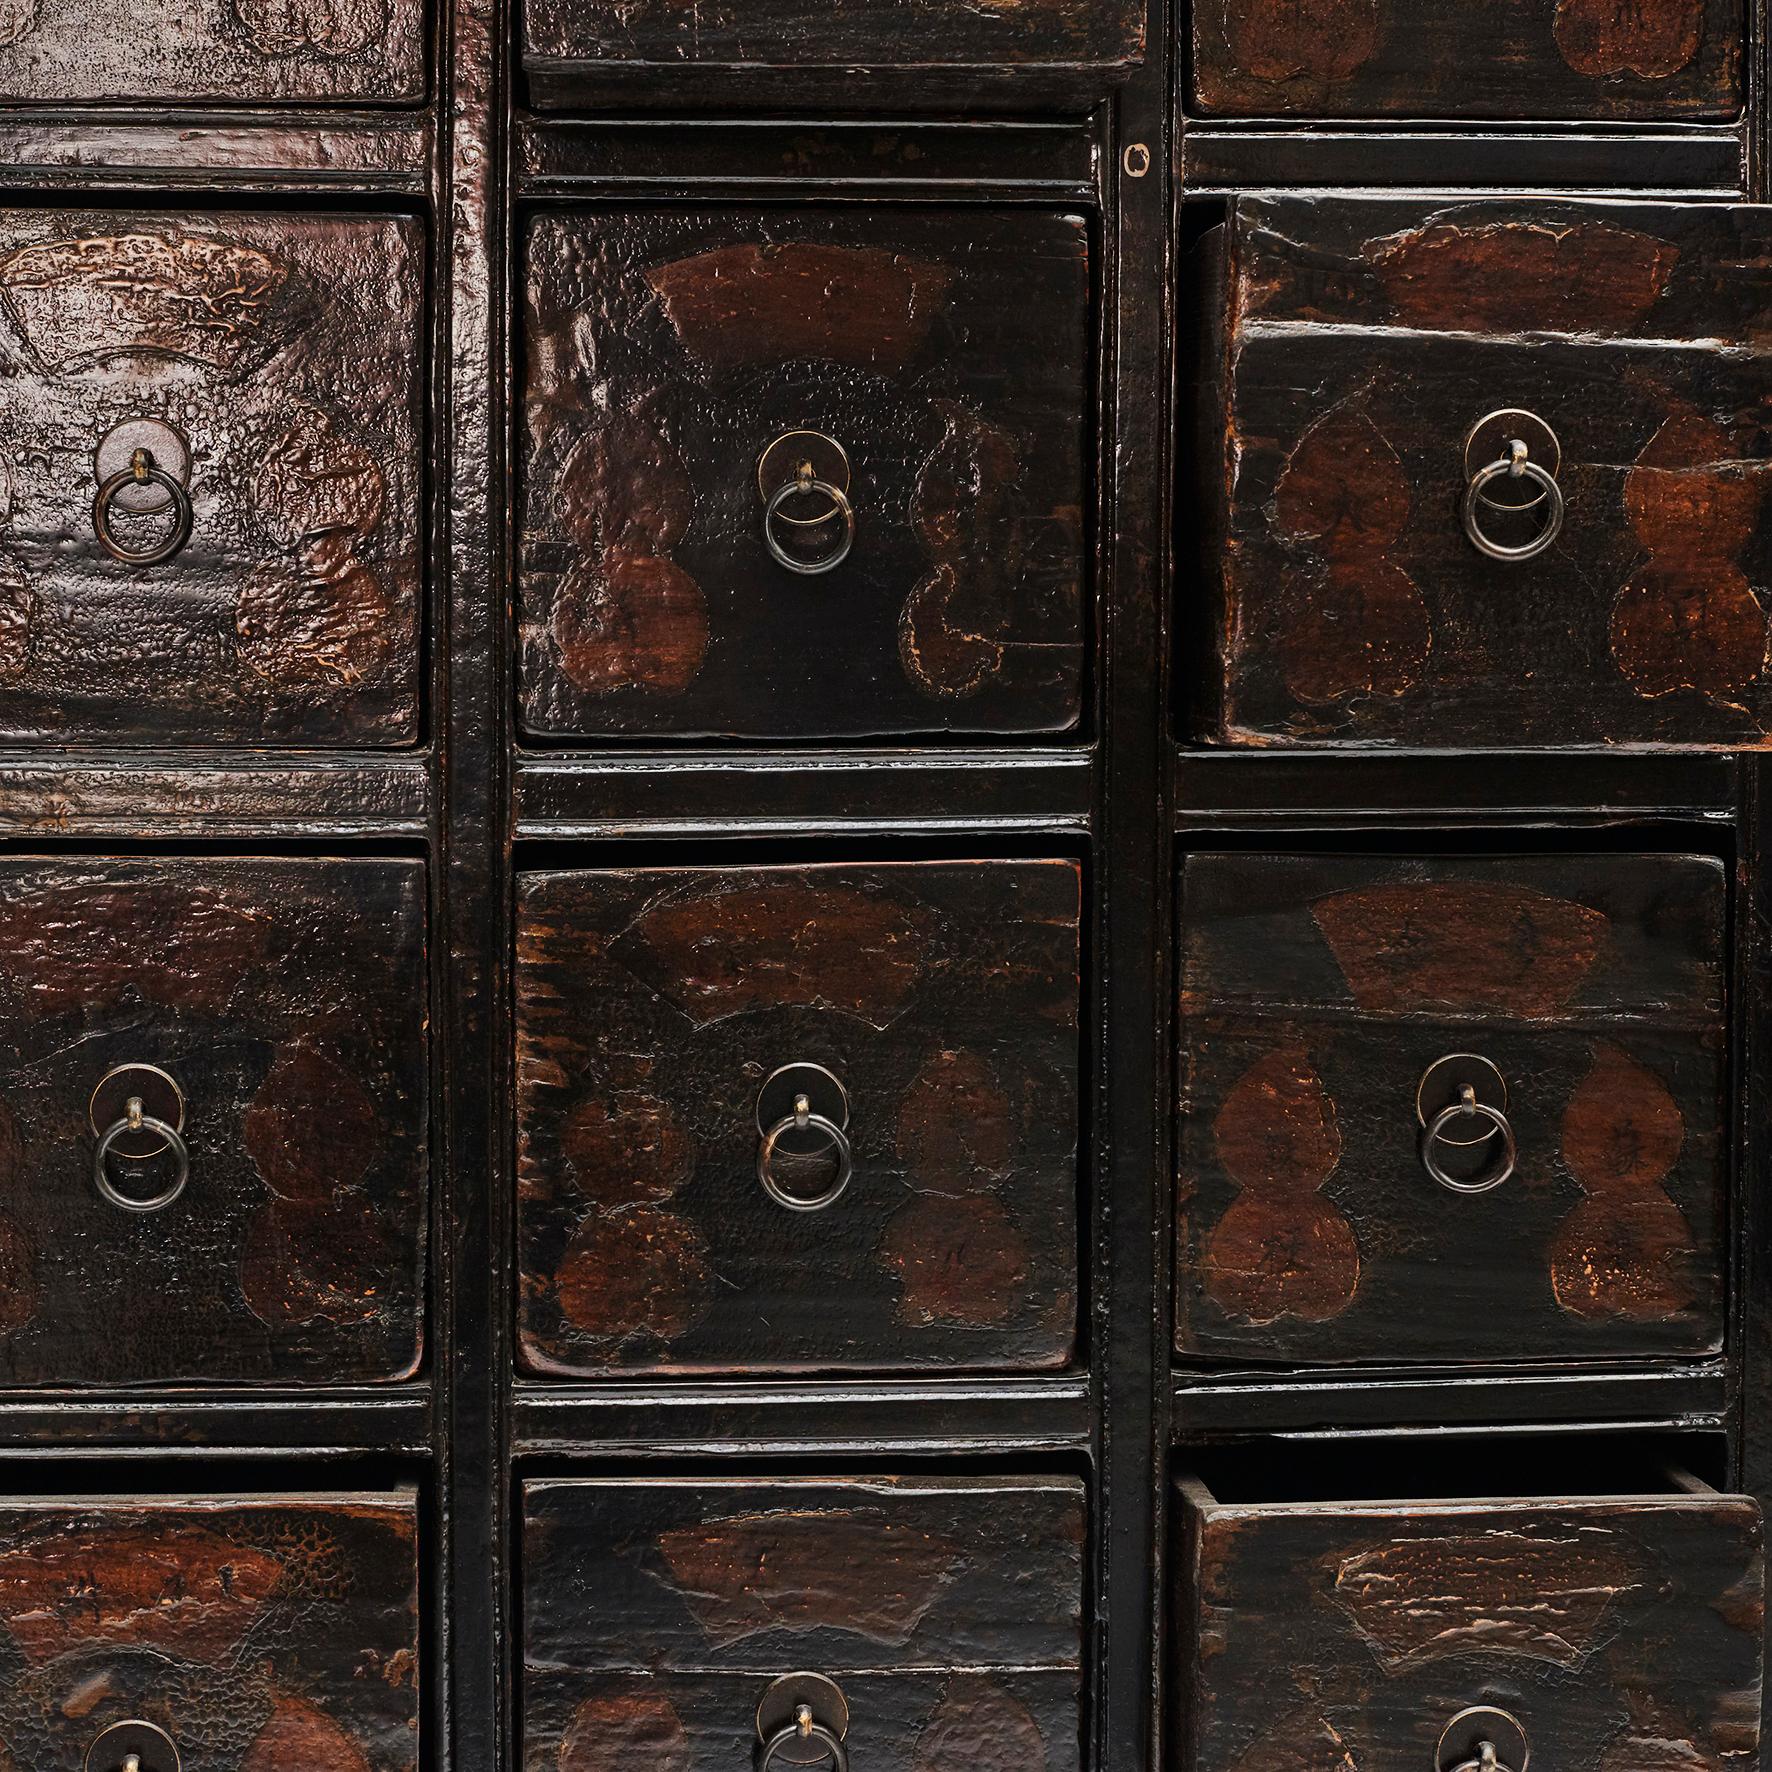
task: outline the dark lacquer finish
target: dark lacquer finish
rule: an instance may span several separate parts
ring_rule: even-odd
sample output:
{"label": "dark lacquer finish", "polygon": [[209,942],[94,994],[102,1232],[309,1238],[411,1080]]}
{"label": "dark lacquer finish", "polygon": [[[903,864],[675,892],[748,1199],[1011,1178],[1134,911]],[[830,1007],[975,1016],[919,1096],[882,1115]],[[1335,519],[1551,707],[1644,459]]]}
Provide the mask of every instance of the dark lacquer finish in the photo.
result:
{"label": "dark lacquer finish", "polygon": [[[945,732],[996,734],[1069,731],[1080,719],[1085,578],[1089,246],[1083,219],[1035,211],[909,210],[592,211],[539,217],[528,232],[521,566],[522,725],[537,737],[724,734],[796,738]],[[839,471],[827,450],[788,449],[760,482],[760,457],[775,438],[802,429],[832,438],[849,459],[854,547],[832,571],[806,576],[770,556],[764,504],[807,455],[822,475]],[[838,551],[842,524],[807,524],[833,505],[817,492],[784,506],[772,523],[783,549],[814,564]]]}
{"label": "dark lacquer finish", "polygon": [[[419,496],[423,231],[418,222],[385,217],[14,210],[0,216],[0,424],[15,443],[0,464],[0,739],[397,745],[417,738],[421,583]],[[98,447],[122,421],[152,420],[189,444],[190,541],[164,564],[128,565],[102,547],[94,503],[112,461]],[[104,524],[126,552],[144,552],[176,530],[171,493],[157,486],[125,490],[109,505]]]}
{"label": "dark lacquer finish", "polygon": [[204,0],[150,12],[104,12],[86,0],[9,0],[0,10],[0,101],[75,104],[97,101],[223,101],[254,104],[409,101],[422,96],[426,82],[423,0]]}
{"label": "dark lacquer finish", "polygon": [[1634,119],[1716,119],[1735,116],[1743,102],[1746,23],[1742,0],[1486,0],[1305,0],[1200,0],[1191,15],[1194,107],[1200,112],[1247,116]]}
{"label": "dark lacquer finish", "polygon": [[[567,1374],[641,1368],[688,1370],[1060,1366],[1070,1357],[1077,1312],[1078,868],[1058,861],[539,873],[519,884],[518,1041],[520,1328],[523,1361],[534,1371]],[[763,1137],[793,1110],[794,1087],[764,1086],[785,1065],[822,1065],[846,1094],[853,1175],[841,1197],[819,1211],[798,1211],[767,1194],[757,1173]],[[788,1125],[769,1154],[770,1173],[791,1199],[818,1199],[839,1181],[836,1141],[828,1130]],[[810,1105],[841,1125],[842,1098],[814,1075]]]}
{"label": "dark lacquer finish", "polygon": [[[1412,1772],[1473,1762],[1472,1732],[1512,1755],[1500,1763],[1585,1771],[1756,1766],[1760,1727],[1763,1533],[1759,1508],[1746,1497],[1719,1495],[1680,1473],[1643,1476],[1640,1494],[1609,1477],[1598,1490],[1543,1500],[1438,1499],[1495,1493],[1504,1480],[1533,1476],[1531,1447],[1515,1445],[1497,1467],[1472,1446],[1456,1454],[1467,1480],[1414,1499],[1409,1489],[1360,1491],[1374,1499],[1244,1499],[1191,1477],[1179,1483],[1183,1536],[1174,1653],[1184,1711],[1179,1772],[1259,1772],[1272,1767]],[[1505,1712],[1476,1730],[1453,1721],[1473,1706]],[[1440,1751],[1448,1725],[1463,1751]],[[1376,1457],[1368,1479],[1386,1481]]]}
{"label": "dark lacquer finish", "polygon": [[[104,1750],[134,1721],[158,1731],[190,1772],[417,1772],[420,1679],[416,1502],[410,1490],[385,1495],[0,1499],[0,1766],[11,1772],[108,1772],[125,1763]],[[172,1771],[161,1742],[161,1753],[142,1756],[142,1772]]]}
{"label": "dark lacquer finish", "polygon": [[[1205,277],[1200,461],[1210,595],[1184,664],[1200,692],[1200,735],[1223,743],[1447,746],[1765,744],[1772,708],[1764,586],[1772,569],[1772,527],[1762,520],[1772,375],[1763,352],[1772,215],[1760,208],[1520,201],[1396,202],[1282,197],[1240,200]],[[1461,523],[1470,429],[1498,408],[1524,408],[1556,434],[1567,520],[1546,553],[1510,563],[1479,554]],[[1537,521],[1485,514],[1486,530],[1510,546],[1530,542]],[[1510,419],[1486,437],[1522,438],[1548,468],[1555,460],[1541,434]]]}
{"label": "dark lacquer finish", "polygon": [[[1606,856],[1407,859],[1246,854],[1189,856],[1182,877],[1177,1350],[1244,1360],[1411,1362],[1639,1357],[1712,1351],[1722,1343],[1726,1235],[1722,865],[1704,857]],[[1423,1080],[1438,1060],[1462,1053],[1480,1061],[1464,1072],[1480,1100],[1502,1110],[1518,1148],[1512,1175],[1484,1193],[1459,1193],[1501,1174],[1508,1131],[1462,1112],[1447,1120],[1430,1153],[1449,1184],[1423,1164]],[[1427,1088],[1426,1119],[1458,1100],[1457,1077]]]}
{"label": "dark lacquer finish", "polygon": [[[213,860],[188,856],[158,861],[9,859],[0,872],[0,1384],[312,1383],[395,1379],[419,1361],[425,1234],[427,1107],[424,867],[415,861]],[[176,1131],[177,1096],[140,1071],[99,1087],[117,1066],[158,1066],[184,1094],[188,1176],[177,1198],[153,1211],[130,1209],[177,1186],[180,1163],[162,1133],[120,1131],[107,1154],[106,1179],[123,1200],[106,1199],[95,1171],[96,1141],[126,1119],[129,1097]]]}
{"label": "dark lacquer finish", "polygon": [[594,1772],[638,1762],[679,1772],[720,1772],[754,1763],[759,1702],[775,1677],[807,1669],[836,1682],[849,1706],[848,1749],[853,1765],[888,1772],[1073,1772],[1080,1767],[1081,1602],[1085,1513],[1082,1485],[1066,1478],[867,1478],[532,1482],[524,1495],[523,1765],[531,1772]]}

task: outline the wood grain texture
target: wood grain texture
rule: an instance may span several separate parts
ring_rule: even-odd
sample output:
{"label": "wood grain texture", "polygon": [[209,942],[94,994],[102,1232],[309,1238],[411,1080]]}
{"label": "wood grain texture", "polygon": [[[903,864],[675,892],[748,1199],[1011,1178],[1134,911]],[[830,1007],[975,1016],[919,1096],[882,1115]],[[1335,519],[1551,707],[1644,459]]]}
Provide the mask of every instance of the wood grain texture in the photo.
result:
{"label": "wood grain texture", "polygon": [[425,26],[422,0],[199,0],[134,27],[123,15],[101,15],[83,0],[6,0],[0,11],[0,101],[65,105],[111,101],[224,101],[249,104],[412,101],[425,90]]}
{"label": "wood grain texture", "polygon": [[1530,0],[1529,4],[1458,5],[1433,0],[1202,0],[1192,13],[1193,105],[1197,113],[1243,116],[1510,118],[1587,120],[1720,119],[1736,116],[1743,104],[1746,19],[1741,0],[1668,0],[1648,6],[1629,0]]}
{"label": "wood grain texture", "polygon": [[[1767,659],[1772,530],[1765,520],[1770,376],[1764,351],[1772,220],[1757,208],[1509,201],[1444,203],[1278,197],[1239,200],[1228,238],[1204,258],[1201,486],[1207,586],[1183,666],[1198,688],[1198,736],[1220,743],[1455,746],[1764,745],[1772,711]],[[1560,438],[1567,518],[1560,538],[1538,559],[1502,564],[1479,555],[1460,523],[1466,433],[1485,415],[1511,406],[1537,413]],[[1498,540],[1523,541],[1525,521],[1493,518]]]}
{"label": "wood grain texture", "polygon": [[[522,1363],[532,1372],[571,1375],[642,1369],[687,1371],[1058,1367],[1069,1359],[1076,1327],[1079,873],[1068,861],[534,873],[520,880],[517,970],[519,1327]],[[834,1207],[802,1215],[771,1202],[756,1180],[758,1088],[779,1065],[824,1064],[849,1090],[855,1179]],[[793,1192],[822,1192],[835,1168],[806,1145],[777,1165]]]}
{"label": "wood grain texture", "polygon": [[615,1772],[639,1755],[674,1772],[710,1772],[747,1763],[756,1745],[755,1706],[772,1677],[796,1669],[819,1671],[840,1684],[852,1708],[848,1747],[855,1763],[897,1772],[1073,1772],[1080,1766],[1081,1577],[1085,1517],[1082,1485],[1069,1479],[874,1479],[534,1481],[524,1491],[523,1765],[531,1772]]}
{"label": "wood grain texture", "polygon": [[[1518,1501],[1222,1504],[1196,1479],[1181,1483],[1183,1542],[1174,1655],[1185,1696],[1183,1771],[1402,1772],[1432,1764],[1440,1731],[1469,1705],[1499,1705],[1524,1724],[1533,1764],[1590,1772],[1616,1766],[1658,1772],[1684,1767],[1745,1771],[1759,1762],[1763,1534],[1758,1507],[1743,1498],[1703,1494]],[[1488,1486],[1479,1458],[1472,1483]]]}
{"label": "wood grain texture", "polygon": [[[1185,1356],[1304,1362],[1573,1360],[1714,1352],[1722,1346],[1727,1234],[1723,979],[1725,874],[1710,858],[1638,856],[1405,859],[1194,854],[1184,862],[1181,892],[1181,1057],[1176,1346]],[[1430,1179],[1417,1156],[1416,1089],[1437,1058],[1460,1051],[1485,1056],[1502,1071],[1520,1154],[1514,1177],[1489,1194],[1459,1197]],[[1495,1146],[1438,1153],[1455,1175],[1473,1179],[1494,1156]]]}
{"label": "wood grain texture", "polygon": [[[1090,252],[1082,219],[1036,212],[892,210],[845,213],[823,208],[579,213],[538,217],[528,230],[520,602],[522,724],[536,737],[732,734],[755,738],[1069,731],[1081,718]],[[801,578],[768,558],[757,459],[778,434],[808,427],[837,438],[850,458],[857,535],[851,556],[827,575]]]}
{"label": "wood grain texture", "polygon": [[0,1500],[0,1764],[79,1772],[93,1739],[124,1718],[148,1720],[172,1737],[187,1767],[233,1772],[417,1772],[419,1675],[417,1503],[410,1491],[385,1496]]}
{"label": "wood grain texture", "polygon": [[[420,1359],[426,1228],[427,1077],[424,870],[418,862],[221,860],[188,857],[157,861],[7,859],[0,868],[0,1384],[125,1386],[203,1382],[309,1384],[390,1380],[410,1375]],[[192,1175],[182,1199],[140,1216],[107,1203],[94,1188],[88,1104],[102,1076],[121,1063],[158,1064],[186,1091]],[[111,1166],[118,1188],[142,1198],[167,1186],[169,1159]]]}
{"label": "wood grain texture", "polygon": [[[221,743],[392,746],[419,736],[421,325],[423,227],[393,217],[15,210],[0,213],[0,432],[12,441],[0,459],[0,739],[115,743]],[[94,535],[95,448],[125,418],[161,419],[190,438],[193,537],[170,563],[144,569],[109,558]],[[164,532],[165,516],[118,516],[117,532],[134,547]]]}

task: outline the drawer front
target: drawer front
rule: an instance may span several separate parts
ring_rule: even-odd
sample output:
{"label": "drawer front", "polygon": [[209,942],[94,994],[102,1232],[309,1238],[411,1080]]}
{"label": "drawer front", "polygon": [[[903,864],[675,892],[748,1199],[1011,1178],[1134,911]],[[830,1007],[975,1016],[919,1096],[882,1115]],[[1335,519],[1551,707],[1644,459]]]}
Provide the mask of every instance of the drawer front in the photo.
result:
{"label": "drawer front", "polygon": [[[1772,371],[1758,346],[1767,302],[1772,209],[1537,202],[1413,203],[1283,199],[1244,201],[1205,259],[1203,500],[1212,542],[1205,577],[1220,588],[1185,667],[1201,681],[1200,735],[1220,742],[1448,746],[1764,745],[1772,710],[1765,586],[1772,581],[1772,524],[1764,520]],[[1552,487],[1504,468],[1472,486],[1518,440]],[[1538,554],[1504,561],[1482,553],[1466,531],[1466,504],[1479,536]],[[1523,503],[1531,512],[1498,512],[1492,500]]]}
{"label": "drawer front", "polygon": [[25,1500],[0,1500],[0,1765],[41,1772],[112,1772],[133,1745],[146,1772],[173,1767],[173,1753],[190,1772],[415,1772],[418,1766],[419,1644],[416,1505],[410,1491],[380,1496]]}
{"label": "drawer front", "polygon": [[777,1677],[807,1670],[833,1682],[847,1704],[850,1761],[883,1772],[949,1772],[1000,1766],[1022,1772],[1073,1772],[1080,1766],[1081,1608],[1085,1503],[1081,1484],[1067,1479],[823,1479],[530,1483],[525,1496],[523,1763],[528,1772],[583,1772],[643,1763],[682,1772],[723,1772],[759,1758],[758,1705]]}
{"label": "drawer front", "polygon": [[1626,6],[1615,0],[1533,0],[1527,5],[1420,0],[1399,8],[1378,0],[1202,0],[1193,13],[1194,107],[1199,113],[1256,116],[1635,119],[1723,119],[1738,114],[1744,99],[1745,14],[1739,0],[1671,0],[1651,6]]}
{"label": "drawer front", "polygon": [[[540,217],[529,230],[520,596],[522,723],[537,737],[649,734],[794,737],[1067,731],[1079,721],[1083,627],[1089,241],[1081,219],[1029,211],[806,210],[583,212]],[[800,463],[848,498],[847,524],[828,490],[797,491]]]}
{"label": "drawer front", "polygon": [[[418,862],[179,859],[163,861],[9,859],[0,869],[0,1384],[313,1383],[385,1380],[409,1375],[419,1359],[426,1214],[427,1077],[423,867]],[[130,1100],[142,1103],[142,1123],[131,1126]]]}
{"label": "drawer front", "polygon": [[[1517,857],[1475,860],[1195,855],[1183,867],[1177,1347],[1185,1355],[1308,1362],[1610,1358],[1714,1352],[1722,1344],[1727,1223],[1723,1000],[1725,872],[1713,859],[1669,856]],[[1467,1082],[1483,1107],[1449,1112],[1424,1153],[1424,1125],[1460,1102]]]}
{"label": "drawer front", "polygon": [[421,0],[200,0],[144,18],[99,19],[87,0],[11,0],[0,14],[0,101],[64,105],[109,101],[221,100],[242,104],[412,101],[425,96],[425,10]]}
{"label": "drawer front", "polygon": [[[712,1371],[1061,1366],[1069,1359],[1076,1321],[1079,869],[1065,861],[537,873],[520,882],[517,962],[520,1346],[529,1371],[569,1375],[641,1368]],[[799,1095],[820,1119],[795,1123]]]}
{"label": "drawer front", "polygon": [[[0,740],[396,746],[418,737],[421,224],[386,217],[13,211],[0,214],[0,423],[15,443],[0,466]],[[132,479],[136,447],[169,482]],[[160,564],[146,557],[189,537]]]}
{"label": "drawer front", "polygon": [[1763,1547],[1759,1510],[1745,1498],[1708,1496],[1427,1504],[1216,1507],[1183,1487],[1188,1542],[1176,1639],[1186,1697],[1186,1772],[1253,1772],[1272,1767],[1359,1767],[1362,1772],[1451,1772],[1463,1755],[1438,1751],[1448,1725],[1469,1707],[1498,1707],[1523,1729],[1532,1765],[1573,1772],[1754,1765],[1760,1725]]}

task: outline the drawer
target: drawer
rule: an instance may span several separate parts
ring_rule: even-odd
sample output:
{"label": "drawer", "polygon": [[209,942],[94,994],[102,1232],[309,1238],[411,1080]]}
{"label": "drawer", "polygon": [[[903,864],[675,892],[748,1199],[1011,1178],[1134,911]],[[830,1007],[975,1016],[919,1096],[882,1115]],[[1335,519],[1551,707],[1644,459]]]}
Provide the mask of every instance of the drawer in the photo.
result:
{"label": "drawer", "polygon": [[0,424],[13,443],[0,461],[0,741],[389,746],[417,738],[421,558],[419,504],[421,224],[389,216],[0,211]]}
{"label": "drawer", "polygon": [[654,735],[791,738],[1067,732],[1079,722],[1082,681],[1090,263],[1085,221],[1033,210],[924,210],[895,207],[574,212],[541,215],[528,232],[520,555],[521,723],[536,738]]}
{"label": "drawer", "polygon": [[1070,90],[1081,79],[1094,86],[1144,60],[1145,8],[1135,0],[883,0],[715,0],[692,11],[671,0],[529,0],[520,13],[523,62],[531,92],[540,104],[580,103],[615,87],[657,95],[699,69],[728,72],[753,86],[759,77],[838,72],[849,78],[848,102],[880,102],[882,79],[897,98],[919,107],[935,96],[957,102],[996,78],[1015,91],[1032,81],[1038,94],[1050,96],[1056,82]]}
{"label": "drawer", "polygon": [[[835,1734],[854,1765],[875,1772],[948,1772],[1000,1766],[1022,1772],[1079,1772],[1084,1489],[1069,1478],[840,1478],[530,1482],[524,1493],[524,1655],[521,1751],[526,1772],[585,1772],[634,1764],[697,1772],[834,1764],[828,1738],[792,1739],[796,1697],[808,1702],[815,1727]],[[768,1750],[784,1725],[790,1738]]]}
{"label": "drawer", "polygon": [[142,1772],[320,1772],[417,1772],[420,1665],[416,1502],[411,1489],[385,1494],[306,1496],[0,1499],[0,1765],[42,1772],[117,1772],[135,1752]]}
{"label": "drawer", "polygon": [[1201,0],[1193,14],[1193,102],[1196,113],[1238,116],[1563,118],[1583,120],[1726,119],[1738,114],[1744,99],[1745,12],[1739,0],[1670,0],[1650,6],[1621,5],[1618,0],[1533,0],[1525,6],[1494,0],[1460,6],[1452,0],[1419,0],[1395,9],[1380,0]]}
{"label": "drawer", "polygon": [[423,865],[385,860],[11,859],[0,868],[0,1385],[303,1384],[389,1380],[410,1375],[420,1356],[426,1219],[427,1075]]}
{"label": "drawer", "polygon": [[1772,712],[1765,587],[1772,582],[1772,525],[1764,519],[1772,374],[1762,349],[1772,209],[1521,201],[1419,202],[1284,198],[1242,200],[1200,259],[1203,583],[1184,669],[1198,687],[1197,730],[1209,742],[1443,747],[1764,745]]}
{"label": "drawer", "polygon": [[634,1369],[693,1371],[1061,1367],[1071,1357],[1077,1310],[1079,868],[1059,861],[654,869],[532,873],[519,880],[517,952],[519,1345],[522,1364],[536,1374],[579,1375]]}
{"label": "drawer", "polygon": [[1435,858],[1197,854],[1185,860],[1181,888],[1182,1054],[1176,1348],[1185,1356],[1312,1363],[1611,1359],[1714,1353],[1723,1343],[1727,1227],[1723,865],[1710,858],[1664,855]]}
{"label": "drawer", "polygon": [[1431,1457],[1357,1451],[1328,1486],[1315,1487],[1313,1452],[1265,1449],[1178,1486],[1184,1544],[1174,1636],[1183,1709],[1181,1772],[1253,1772],[1276,1766],[1385,1772],[1478,1772],[1485,1740],[1494,1747],[1496,1772],[1556,1767],[1559,1772],[1653,1772],[1755,1765],[1760,1728],[1764,1542],[1759,1507],[1745,1497],[1719,1494],[1680,1471],[1629,1468],[1629,1460],[1591,1453],[1607,1477],[1539,1499],[1462,1499],[1519,1483],[1580,1481],[1539,1449],[1474,1443]]}

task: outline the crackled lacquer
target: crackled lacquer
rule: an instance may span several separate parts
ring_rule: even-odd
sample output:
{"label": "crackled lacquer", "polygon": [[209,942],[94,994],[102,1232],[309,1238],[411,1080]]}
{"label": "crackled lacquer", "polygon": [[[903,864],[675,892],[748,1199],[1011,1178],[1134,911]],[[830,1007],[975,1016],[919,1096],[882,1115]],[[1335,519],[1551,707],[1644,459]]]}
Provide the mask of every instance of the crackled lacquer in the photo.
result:
{"label": "crackled lacquer", "polygon": [[[727,733],[758,737],[1069,731],[1080,720],[1085,590],[1088,236],[1081,218],[1034,212],[875,209],[599,212],[537,218],[528,232],[520,568],[522,723],[536,736]],[[799,576],[768,555],[758,458],[778,435],[807,428],[833,438],[849,457],[854,550],[827,575]],[[795,540],[792,550],[813,557],[833,550],[836,534]]]}
{"label": "crackled lacquer", "polygon": [[[421,226],[411,220],[371,217],[32,211],[0,214],[0,740],[397,745],[416,739],[422,562],[419,504]],[[170,562],[148,568],[122,563],[103,551],[95,529],[96,447],[120,420],[160,420],[190,440],[191,540]],[[125,547],[143,549],[170,526],[166,513],[133,513],[114,504],[112,526]]]}
{"label": "crackled lacquer", "polygon": [[[1763,745],[1772,719],[1768,618],[1772,611],[1772,527],[1767,520],[1771,215],[1746,207],[1502,201],[1443,202],[1245,199],[1200,256],[1200,532],[1211,539],[1185,665],[1198,735],[1220,743],[1463,746]],[[1549,550],[1528,561],[1492,561],[1470,544],[1461,521],[1467,434],[1497,409],[1525,409],[1556,433],[1567,519]],[[1488,514],[1488,527],[1503,544],[1525,543],[1536,520]]]}
{"label": "crackled lacquer", "polygon": [[[1181,1064],[1176,1347],[1187,1356],[1308,1362],[1608,1358],[1713,1352],[1722,1345],[1725,1261],[1724,870],[1709,858],[1634,855],[1422,860],[1193,854],[1181,880]],[[1501,1072],[1519,1150],[1516,1174],[1491,1192],[1459,1196],[1429,1177],[1418,1158],[1417,1088],[1432,1063],[1453,1052],[1484,1056]],[[1456,1180],[1481,1181],[1500,1150],[1494,1141],[1436,1153]]]}
{"label": "crackled lacquer", "polygon": [[[568,1375],[632,1369],[773,1370],[1062,1366],[1070,1356],[1076,1323],[1079,874],[1073,863],[1053,861],[543,873],[520,882],[517,938],[519,1343],[531,1371]],[[801,1214],[770,1200],[757,1181],[759,1089],[780,1065],[822,1064],[848,1090],[855,1177],[835,1205]],[[816,1197],[834,1180],[835,1161],[814,1135],[789,1140],[775,1167],[791,1193]]]}
{"label": "crackled lacquer", "polygon": [[147,1721],[171,1738],[185,1766],[210,1772],[417,1772],[420,1679],[416,1502],[410,1490],[386,1495],[234,1498],[0,1500],[0,1765],[8,1772],[99,1772],[87,1751],[100,1735],[125,1720]]}
{"label": "crackled lacquer", "polygon": [[640,1762],[663,1772],[722,1772],[752,1763],[757,1702],[776,1675],[807,1668],[836,1681],[851,1707],[847,1746],[854,1764],[895,1772],[1076,1772],[1080,1766],[1081,1608],[1085,1507],[1081,1483],[1062,1478],[837,1478],[763,1481],[539,1482],[525,1489],[524,1765],[527,1772],[616,1772]]}
{"label": "crackled lacquer", "polygon": [[1229,115],[1562,118],[1589,120],[1722,119],[1738,113],[1744,96],[1745,8],[1738,0],[1454,0],[1204,0],[1192,11],[1193,103],[1197,112]]}
{"label": "crackled lacquer", "polygon": [[421,0],[194,0],[178,7],[135,13],[97,11],[88,0],[0,0],[0,100],[41,103],[203,100],[264,104],[418,100],[424,93],[424,9]]}
{"label": "crackled lacquer", "polygon": [[[1757,1764],[1760,1727],[1763,1529],[1755,1503],[1693,1487],[1683,1494],[1652,1478],[1648,1494],[1547,1501],[1242,1504],[1190,1478],[1179,1485],[1185,1549],[1177,1575],[1176,1661],[1186,1716],[1182,1772],[1406,1772],[1433,1765],[1442,1730],[1468,1706],[1497,1706],[1519,1720],[1529,1738],[1531,1763],[1589,1772],[1743,1768]],[[1477,1495],[1559,1477],[1536,1469],[1530,1447],[1515,1446],[1497,1463],[1470,1447],[1468,1485],[1453,1476],[1445,1493]],[[1376,1458],[1365,1465],[1369,1479],[1386,1480]]]}
{"label": "crackled lacquer", "polygon": [[[408,1375],[420,1359],[425,1228],[427,1112],[423,867],[418,862],[177,859],[162,861],[11,859],[0,865],[0,1384],[322,1383],[388,1380]],[[183,1195],[159,1211],[135,1214],[104,1199],[94,1183],[93,1090],[114,1065],[158,1065],[184,1090],[191,1173]],[[166,1155],[136,1163],[113,1157],[113,1183],[130,1198],[158,1196],[177,1174]]]}

